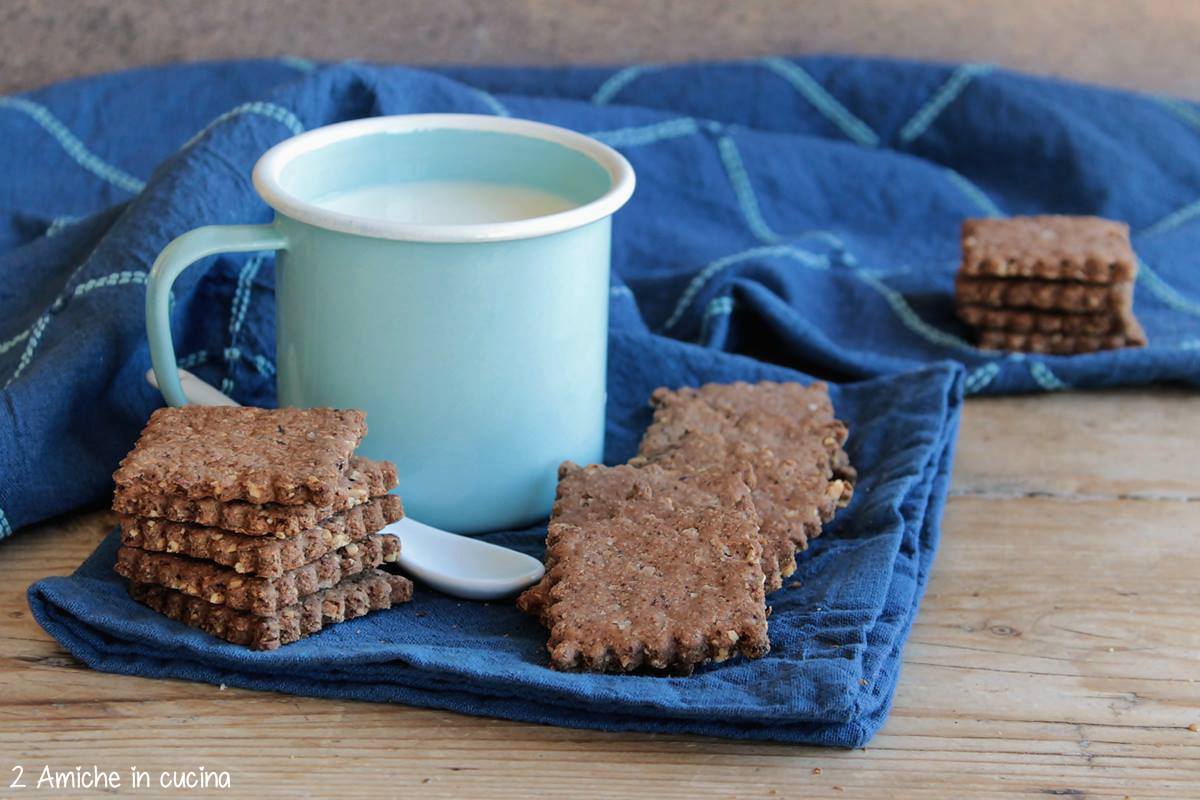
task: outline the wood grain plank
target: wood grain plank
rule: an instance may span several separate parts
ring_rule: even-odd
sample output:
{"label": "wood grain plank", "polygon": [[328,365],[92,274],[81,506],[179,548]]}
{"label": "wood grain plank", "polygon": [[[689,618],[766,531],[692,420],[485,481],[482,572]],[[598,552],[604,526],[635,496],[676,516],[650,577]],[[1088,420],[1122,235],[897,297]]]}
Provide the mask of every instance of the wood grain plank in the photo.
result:
{"label": "wood grain plank", "polygon": [[1046,494],[1080,499],[1113,497],[1139,499],[1200,500],[1200,476],[1196,449],[1200,436],[1200,402],[1192,391],[1158,387],[1150,389],[1066,393],[1017,397],[973,398],[965,404],[956,456],[952,492],[961,494],[1008,495]]}
{"label": "wood grain plank", "polygon": [[[74,663],[29,617],[23,588],[38,576],[69,572],[95,547],[112,519],[106,514],[81,515],[0,542],[0,780],[11,762],[168,770],[204,767],[231,771],[236,796],[288,797],[321,795],[337,786],[361,796],[423,796],[722,797],[1005,798],[1038,796],[1195,798],[1200,772],[1200,705],[1200,594],[1199,503],[1181,499],[1200,492],[1196,470],[1176,472],[1133,452],[1145,447],[1169,460],[1182,452],[1177,422],[1192,420],[1194,400],[1167,393],[1143,413],[1143,403],[1119,392],[1063,404],[1046,397],[1016,413],[1020,400],[969,402],[959,453],[975,454],[960,464],[932,580],[910,639],[893,713],[886,727],[865,750],[849,751],[668,736],[577,731],[394,706],[321,700],[95,673]],[[1092,460],[1140,458],[1143,472],[1172,478],[1177,500],[1129,500],[1129,473],[1080,460],[1078,483],[1088,496],[1032,496],[1021,469],[1053,481],[1063,461],[1051,451],[1021,454],[1022,441],[980,443],[1020,418],[1029,438],[1057,429],[1075,452],[1091,451]],[[1104,417],[1115,408],[1131,420],[1131,434],[1087,436],[1073,420]],[[963,469],[976,490],[962,492]]]}

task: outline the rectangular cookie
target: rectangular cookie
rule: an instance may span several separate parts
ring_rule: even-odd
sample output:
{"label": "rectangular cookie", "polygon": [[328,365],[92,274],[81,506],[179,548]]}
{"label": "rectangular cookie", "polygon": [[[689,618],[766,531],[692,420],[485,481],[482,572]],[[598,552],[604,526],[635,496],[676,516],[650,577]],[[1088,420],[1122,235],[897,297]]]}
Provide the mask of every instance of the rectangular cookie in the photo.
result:
{"label": "rectangular cookie", "polygon": [[395,488],[399,484],[395,465],[387,461],[374,461],[356,456],[352,457],[330,504],[324,507],[309,503],[293,505],[275,504],[258,505],[242,501],[223,502],[211,498],[193,499],[183,497],[124,493],[119,490],[114,495],[113,510],[126,515],[157,518],[212,527],[255,536],[272,535],[278,538],[294,537],[333,515],[360,505]]}
{"label": "rectangular cookie", "polygon": [[358,410],[280,408],[270,409],[236,406],[210,406],[188,405],[181,408],[156,409],[131,452],[123,460],[113,477],[119,493],[128,497],[149,496],[268,504],[329,506],[333,502],[350,458],[366,432],[365,415]]}
{"label": "rectangular cookie", "polygon": [[1077,314],[994,308],[968,305],[957,308],[959,318],[966,324],[975,328],[1028,333],[1100,336],[1108,334],[1123,334],[1130,326],[1131,319],[1119,312],[1105,312],[1094,314]]}
{"label": "rectangular cookie", "polygon": [[411,600],[413,584],[405,578],[374,569],[344,580],[334,587],[313,593],[272,616],[257,616],[152,584],[130,583],[128,592],[135,600],[168,617],[227,641],[257,650],[272,650],[320,631],[324,627],[362,616],[372,611],[386,609]]}
{"label": "rectangular cookie", "polygon": [[1071,313],[1125,313],[1132,307],[1133,283],[1100,284],[1065,283],[1043,280],[973,278],[960,276],[955,281],[955,307],[980,306],[992,308],[1017,309]]}
{"label": "rectangular cookie", "polygon": [[1073,355],[1104,350],[1145,346],[1146,338],[1139,326],[1125,333],[1098,336],[1062,334],[1020,333],[1010,331],[982,330],[978,332],[978,346],[983,349],[1040,353],[1058,355]]}
{"label": "rectangular cookie", "polygon": [[654,418],[631,465],[655,464],[680,471],[726,468],[741,461],[753,466],[756,482],[752,497],[762,520],[763,562],[767,593],[776,590],[796,568],[795,552],[806,548],[809,539],[819,535],[823,524],[851,500],[855,473],[843,448],[848,428],[835,418],[826,383],[818,382],[806,387],[797,383],[735,383],[674,390],[661,388],[653,392]]}
{"label": "rectangular cookie", "polygon": [[1137,262],[1130,243],[1129,228],[1125,223],[1089,216],[1065,216],[1047,215],[998,219],[968,219],[963,222],[961,233],[962,259],[960,274],[968,276],[982,276],[1107,284],[1132,281],[1136,274]]}
{"label": "rectangular cookie", "polygon": [[252,536],[219,529],[159,519],[121,515],[122,544],[148,551],[171,553],[207,560],[231,568],[237,573],[272,578],[316,560],[333,550],[361,540],[404,516],[400,496],[388,494],[337,514],[290,538],[280,539],[270,536]]}
{"label": "rectangular cookie", "polygon": [[560,467],[558,493],[547,535],[547,580],[535,609],[550,632],[547,646],[554,669],[627,672],[645,668],[686,672],[706,661],[723,661],[737,653],[755,659],[769,650],[757,514],[745,478],[754,479],[747,466],[724,473],[678,473],[655,466],[579,467],[569,462]]}
{"label": "rectangular cookie", "polygon": [[219,605],[261,616],[275,615],[281,608],[297,603],[302,597],[333,586],[350,576],[398,559],[401,541],[394,536],[375,534],[359,542],[348,544],[309,563],[274,578],[241,575],[228,568],[182,556],[147,551],[127,546],[119,547],[114,571],[133,582],[159,585]]}

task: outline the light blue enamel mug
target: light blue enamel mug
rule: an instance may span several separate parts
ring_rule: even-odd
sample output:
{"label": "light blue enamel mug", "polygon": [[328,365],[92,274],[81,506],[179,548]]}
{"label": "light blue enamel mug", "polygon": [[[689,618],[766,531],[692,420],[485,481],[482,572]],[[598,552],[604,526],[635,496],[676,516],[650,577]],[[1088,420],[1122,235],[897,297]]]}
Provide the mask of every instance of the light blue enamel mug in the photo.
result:
{"label": "light blue enamel mug", "polygon": [[414,519],[455,532],[477,532],[530,524],[548,513],[554,497],[557,464],[566,459],[588,464],[603,459],[611,217],[632,195],[635,179],[631,166],[618,152],[582,134],[531,121],[475,115],[409,115],[356,120],[320,128],[285,141],[264,154],[252,172],[256,190],[277,215],[271,224],[202,227],[184,234],[165,247],[150,273],[146,302],[147,326],[154,371],[168,404],[187,403],[179,380],[169,321],[169,294],[174,279],[194,261],[221,252],[276,250],[277,386],[280,406],[361,408],[367,412],[369,431],[359,453],[397,462],[406,509]]}

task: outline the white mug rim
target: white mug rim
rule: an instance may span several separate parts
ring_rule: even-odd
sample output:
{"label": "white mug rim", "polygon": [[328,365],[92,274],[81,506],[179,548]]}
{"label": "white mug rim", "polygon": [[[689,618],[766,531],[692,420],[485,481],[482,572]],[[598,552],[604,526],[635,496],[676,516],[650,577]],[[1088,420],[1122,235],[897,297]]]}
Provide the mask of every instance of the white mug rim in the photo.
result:
{"label": "white mug rim", "polygon": [[[415,114],[365,118],[333,124],[299,134],[276,145],[261,156],[253,170],[253,185],[264,201],[281,215],[324,229],[365,236],[416,242],[453,243],[501,241],[539,237],[574,229],[610,216],[628,201],[635,187],[634,169],[618,151],[587,135],[552,125],[523,119],[470,114]],[[381,133],[403,133],[445,129],[496,132],[544,140],[581,153],[606,171],[611,183],[603,195],[589,202],[558,213],[524,219],[493,223],[451,224],[424,224],[358,216],[326,209],[285,190],[281,181],[282,170],[297,157],[345,140]]]}

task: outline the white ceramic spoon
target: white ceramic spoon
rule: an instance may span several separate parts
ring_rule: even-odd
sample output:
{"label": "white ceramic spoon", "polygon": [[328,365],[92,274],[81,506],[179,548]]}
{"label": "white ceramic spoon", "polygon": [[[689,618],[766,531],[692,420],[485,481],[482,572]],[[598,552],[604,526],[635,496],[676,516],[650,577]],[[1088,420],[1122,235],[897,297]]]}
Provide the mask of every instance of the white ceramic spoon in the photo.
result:
{"label": "white ceramic spoon", "polygon": [[[510,596],[541,579],[544,571],[543,564],[535,558],[510,549],[435,528],[407,517],[379,531],[398,537],[402,543],[399,564],[405,571],[432,587],[449,595],[474,600],[490,600]],[[189,401],[201,405],[238,405],[234,400],[182,368],[179,373],[184,392]],[[151,369],[146,375],[146,380],[157,388],[157,380]]]}

